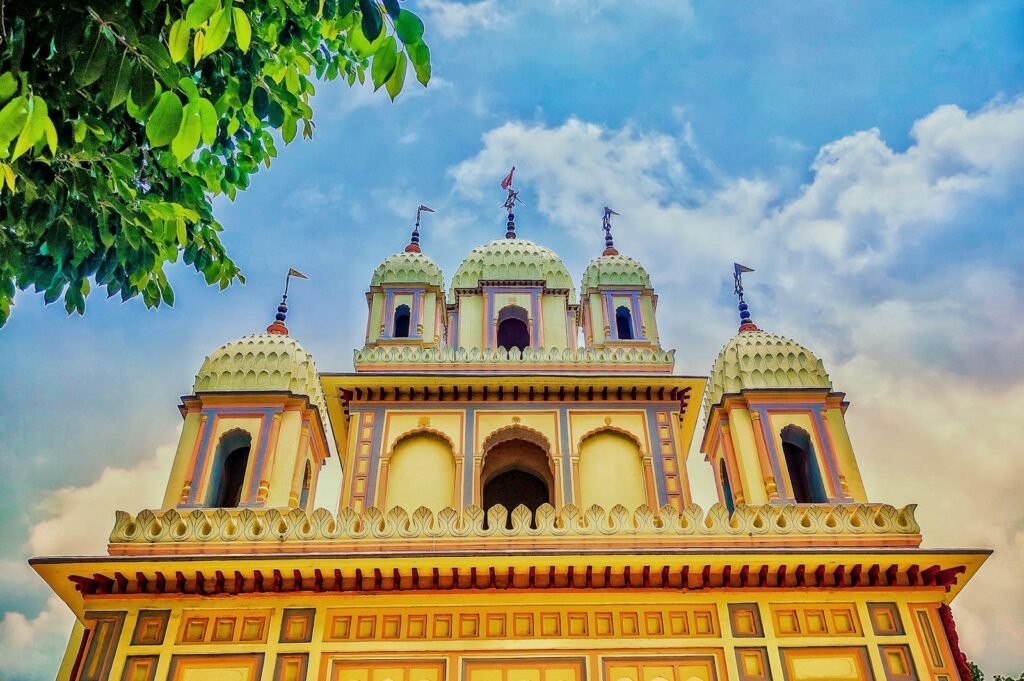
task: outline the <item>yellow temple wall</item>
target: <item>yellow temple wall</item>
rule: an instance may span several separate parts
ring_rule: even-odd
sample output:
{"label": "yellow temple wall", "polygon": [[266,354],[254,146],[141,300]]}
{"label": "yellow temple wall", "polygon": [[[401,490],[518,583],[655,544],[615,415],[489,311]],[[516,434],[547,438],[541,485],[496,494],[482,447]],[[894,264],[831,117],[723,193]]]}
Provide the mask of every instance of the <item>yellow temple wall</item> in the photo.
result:
{"label": "yellow temple wall", "polygon": [[456,505],[456,488],[457,484],[455,459],[450,442],[432,433],[418,433],[405,438],[398,443],[388,461],[387,482],[384,491],[384,508],[400,506],[412,512],[422,506],[436,513],[444,508]]}
{"label": "yellow temple wall", "polygon": [[379,339],[383,322],[385,295],[383,292],[373,292],[370,297],[370,301],[369,319],[367,333],[367,343],[375,342]]}
{"label": "yellow temple wall", "polygon": [[185,416],[179,441],[170,473],[161,508],[166,509],[176,508],[181,498],[182,492],[191,463],[192,453],[197,445],[197,440],[205,417],[197,411],[190,411]]}
{"label": "yellow temple wall", "polygon": [[605,325],[608,323],[606,319],[604,307],[601,294],[595,292],[587,295],[589,310],[589,316],[591,339],[592,345],[598,345],[604,343],[607,339],[605,332]]}
{"label": "yellow temple wall", "polygon": [[654,300],[651,294],[644,293],[639,300],[643,324],[646,338],[653,344],[658,344],[660,341],[654,306]]}
{"label": "yellow temple wall", "polygon": [[579,506],[585,509],[595,504],[609,510],[619,504],[632,511],[644,504],[650,505],[645,482],[642,457],[636,443],[619,433],[603,431],[584,439],[579,452]]}
{"label": "yellow temple wall", "polygon": [[485,340],[483,336],[483,311],[484,301],[482,296],[476,295],[471,296],[465,295],[458,298],[459,304],[459,323],[458,346],[468,348],[482,348],[486,346]]}
{"label": "yellow temple wall", "polygon": [[567,334],[566,311],[566,297],[559,295],[542,295],[541,306],[543,318],[543,347],[564,349],[570,346]]}
{"label": "yellow temple wall", "polygon": [[856,460],[843,413],[840,407],[830,407],[825,412],[825,420],[841,470],[844,475],[850,496],[859,503],[868,500],[862,477]]}
{"label": "yellow temple wall", "polygon": [[[159,599],[90,596],[84,617],[96,633],[82,663],[89,678],[172,681],[314,679],[349,681],[590,681],[718,680],[859,681],[869,679],[957,679],[953,660],[937,615],[940,593],[897,591],[870,593],[860,590],[758,593],[597,590],[409,594],[268,594],[218,599],[165,596]],[[57,681],[68,681],[79,643],[74,636]]]}
{"label": "yellow temple wall", "polygon": [[[294,487],[296,469],[302,465],[310,454],[301,439],[303,415],[299,410],[286,410],[280,417],[279,429],[277,433],[270,432],[271,440],[268,444],[267,455],[270,475],[267,505],[271,507],[285,507],[290,505],[289,501]],[[250,466],[254,465],[252,454]]]}

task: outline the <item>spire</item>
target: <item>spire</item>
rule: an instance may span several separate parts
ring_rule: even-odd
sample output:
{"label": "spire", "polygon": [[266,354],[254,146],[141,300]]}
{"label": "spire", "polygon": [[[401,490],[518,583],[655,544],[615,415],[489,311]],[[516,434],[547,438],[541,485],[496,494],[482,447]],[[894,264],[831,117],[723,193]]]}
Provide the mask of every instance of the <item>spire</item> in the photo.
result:
{"label": "spire", "polygon": [[511,170],[501,183],[500,187],[508,192],[507,198],[503,206],[507,212],[506,232],[505,237],[508,239],[516,239],[514,207],[516,203],[522,203],[518,196],[519,192],[512,188],[515,166],[513,165]]}
{"label": "spire", "polygon": [[734,292],[738,297],[738,306],[740,321],[739,331],[755,331],[759,330],[755,323],[752,321],[749,307],[744,299],[744,292],[742,282],[742,274],[746,272],[753,272],[754,270],[738,263],[734,263]]}
{"label": "spire", "polygon": [[267,333],[274,335],[288,335],[288,329],[285,324],[288,308],[287,303],[288,291],[291,277],[306,279],[309,277],[290,267],[286,277],[286,282],[283,295],[280,303],[277,308],[277,312],[275,316],[275,321],[266,328]]}
{"label": "spire", "polygon": [[614,255],[618,255],[617,249],[615,249],[611,230],[611,216],[613,215],[618,216],[618,213],[606,206],[604,208],[603,225],[603,229],[605,233],[605,249],[602,254],[603,256]]}
{"label": "spire", "polygon": [[405,251],[418,253],[422,251],[419,245],[420,238],[419,231],[421,215],[422,212],[428,212],[432,213],[436,211],[423,204],[420,204],[417,209],[415,225],[411,235],[410,243],[406,246]]}

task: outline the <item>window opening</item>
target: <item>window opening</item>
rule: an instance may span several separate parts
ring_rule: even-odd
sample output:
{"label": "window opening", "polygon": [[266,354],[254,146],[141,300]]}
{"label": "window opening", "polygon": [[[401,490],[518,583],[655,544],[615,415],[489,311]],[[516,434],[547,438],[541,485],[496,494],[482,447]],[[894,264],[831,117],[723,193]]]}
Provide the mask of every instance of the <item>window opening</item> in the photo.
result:
{"label": "window opening", "polygon": [[410,336],[410,327],[411,313],[408,305],[402,304],[396,307],[394,314],[392,337],[399,338],[406,338]]}
{"label": "window opening", "polygon": [[237,430],[229,433],[222,438],[217,448],[213,466],[211,470],[209,506],[229,508],[238,506],[241,500],[251,447],[251,436],[246,432]]}
{"label": "window opening", "polygon": [[720,463],[720,477],[725,505],[731,515],[735,510],[735,504],[727,467],[725,460],[721,458]]}
{"label": "window opening", "polygon": [[806,431],[794,425],[788,425],[781,432],[785,462],[790,481],[792,495],[797,503],[824,503],[828,501],[810,437]]}
{"label": "window opening", "polygon": [[531,512],[531,527],[536,527],[535,512],[542,504],[553,503],[552,492],[554,481],[550,459],[546,450],[535,443],[520,439],[512,439],[497,443],[486,452],[481,473],[483,505],[485,512],[493,506],[499,504],[505,507],[508,512],[506,527],[511,528],[511,513],[519,505],[525,505]]}
{"label": "window opening", "polygon": [[302,485],[299,502],[299,509],[307,510],[311,489],[312,470],[308,460],[305,465]]}
{"label": "window opening", "polygon": [[616,318],[617,338],[621,340],[631,340],[634,338],[633,331],[633,324],[630,310],[625,306],[619,306],[616,310],[615,316]]}
{"label": "window opening", "polygon": [[521,351],[531,346],[530,333],[528,323],[528,312],[520,306],[509,305],[501,310],[498,317],[497,334],[497,345],[508,350],[516,348]]}

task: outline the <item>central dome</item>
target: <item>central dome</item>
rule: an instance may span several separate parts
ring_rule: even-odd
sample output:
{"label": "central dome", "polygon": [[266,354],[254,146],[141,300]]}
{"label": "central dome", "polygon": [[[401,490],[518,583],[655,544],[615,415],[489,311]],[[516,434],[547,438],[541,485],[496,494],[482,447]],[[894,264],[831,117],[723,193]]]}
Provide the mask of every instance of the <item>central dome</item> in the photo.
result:
{"label": "central dome", "polygon": [[527,240],[502,238],[473,249],[460,265],[452,280],[452,290],[477,288],[481,281],[543,281],[548,289],[568,289],[570,302],[575,302],[575,292],[571,276],[560,258],[552,250]]}

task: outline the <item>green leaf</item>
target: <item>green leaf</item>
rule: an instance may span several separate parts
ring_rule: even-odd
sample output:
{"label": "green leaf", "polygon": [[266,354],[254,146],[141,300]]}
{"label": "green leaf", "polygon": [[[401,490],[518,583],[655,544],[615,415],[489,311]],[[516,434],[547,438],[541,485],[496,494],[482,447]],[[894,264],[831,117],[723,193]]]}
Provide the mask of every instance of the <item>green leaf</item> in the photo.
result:
{"label": "green leaf", "polygon": [[397,20],[402,10],[399,5],[398,0],[382,0],[387,13],[391,16],[393,20]]}
{"label": "green leaf", "polygon": [[202,25],[216,11],[220,8],[220,4],[218,0],[194,0],[187,10],[185,19],[190,29],[195,29]]}
{"label": "green leaf", "polygon": [[112,50],[110,43],[103,35],[101,31],[97,31],[94,39],[91,43],[80,55],[74,64],[73,78],[79,87],[85,87],[92,84],[103,75]]}
{"label": "green leaf", "polygon": [[424,27],[422,22],[417,15],[407,10],[402,9],[395,22],[395,29],[403,43],[406,45],[410,45],[421,40],[424,32]]}
{"label": "green leaf", "polygon": [[372,80],[375,90],[379,89],[388,79],[394,71],[398,62],[397,44],[393,36],[388,36],[384,41],[373,57],[371,72]]}
{"label": "green leaf", "polygon": [[187,54],[191,36],[191,32],[188,26],[184,20],[179,19],[172,24],[169,34],[168,41],[168,48],[171,58],[174,63],[178,63],[182,61]]}
{"label": "green leaf", "polygon": [[200,117],[202,133],[202,141],[208,145],[212,145],[216,139],[219,120],[213,104],[204,98],[199,98],[195,103],[197,106]]}
{"label": "green leaf", "polygon": [[362,31],[366,38],[372,43],[377,37],[381,35],[383,28],[383,20],[379,10],[373,0],[358,0],[361,12],[361,23]]}
{"label": "green leaf", "polygon": [[204,31],[200,30],[195,33],[193,40],[193,60],[194,66],[197,66],[202,57],[204,51],[205,37]]}
{"label": "green leaf", "polygon": [[431,76],[430,54],[428,46],[422,40],[414,44],[406,46],[406,50],[413,65],[418,80],[422,85],[427,86]]}
{"label": "green leaf", "polygon": [[151,146],[157,148],[165,146],[175,138],[181,125],[183,109],[177,94],[173,92],[164,92],[160,97],[154,110],[146,124],[146,134]]}
{"label": "green leaf", "polygon": [[407,64],[408,60],[403,52],[398,55],[398,62],[391,76],[386,83],[386,89],[393,102],[401,91],[404,85],[406,74]]}
{"label": "green leaf", "polygon": [[178,87],[190,102],[195,101],[200,98],[198,87],[191,77],[186,76],[178,80]]}
{"label": "green leaf", "polygon": [[232,10],[235,32],[236,41],[239,48],[244,53],[248,51],[251,40],[251,24],[244,10],[235,6]]}
{"label": "green leaf", "polygon": [[29,99],[29,114],[16,143],[11,156],[11,160],[16,160],[36,144],[45,132],[45,124],[48,119],[46,102],[40,97],[36,96]]}
{"label": "green leaf", "polygon": [[133,76],[130,89],[130,99],[138,108],[145,108],[152,100],[156,93],[156,83],[148,69],[142,68],[136,70]]}
{"label": "green leaf", "polygon": [[11,72],[5,72],[0,77],[0,102],[6,101],[17,92],[17,80]]}
{"label": "green leaf", "polygon": [[341,18],[345,17],[351,13],[355,6],[357,0],[339,0],[338,5],[338,17]]}
{"label": "green leaf", "polygon": [[0,111],[0,150],[5,151],[13,139],[21,133],[28,118],[29,110],[28,97],[20,96],[10,101]]}
{"label": "green leaf", "polygon": [[58,147],[58,140],[57,131],[51,119],[48,116],[44,122],[44,136],[51,155],[55,155]]}
{"label": "green leaf", "polygon": [[225,9],[218,9],[210,18],[203,49],[203,56],[207,56],[214,53],[224,45],[230,32],[232,13]]}
{"label": "green leaf", "polygon": [[121,55],[112,68],[108,69],[103,80],[103,92],[108,104],[106,110],[110,111],[125,101],[129,93],[132,75],[135,65],[127,49]]}
{"label": "green leaf", "polygon": [[184,107],[179,130],[171,143],[171,149],[179,163],[190,158],[200,141],[202,133],[202,123],[198,104],[191,102]]}

